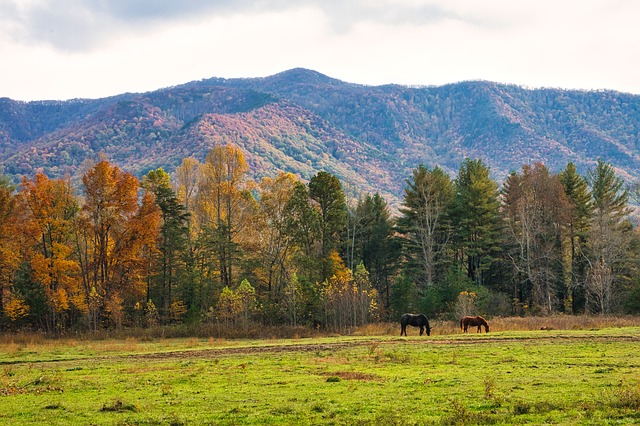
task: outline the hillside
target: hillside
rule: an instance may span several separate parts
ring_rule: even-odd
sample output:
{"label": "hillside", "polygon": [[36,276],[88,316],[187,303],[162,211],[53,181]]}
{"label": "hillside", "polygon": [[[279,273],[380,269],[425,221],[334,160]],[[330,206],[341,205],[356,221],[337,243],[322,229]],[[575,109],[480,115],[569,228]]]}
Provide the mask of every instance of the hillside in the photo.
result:
{"label": "hillside", "polygon": [[612,163],[627,180],[640,177],[640,154],[638,150],[640,127],[640,96],[614,92],[591,92],[544,89],[534,90],[482,81],[457,83],[439,87],[369,86],[346,83],[309,70],[295,69],[269,77],[249,79],[208,79],[147,93],[122,95],[94,100],[19,102],[4,98],[0,99],[0,162],[4,172],[15,180],[42,170],[52,177],[81,175],[85,160],[94,159],[101,153],[124,169],[139,175],[159,166],[170,172],[188,155],[201,161],[214,144],[233,142],[244,150],[254,178],[275,174],[281,170],[293,172],[306,180],[322,169],[335,174],[353,191],[382,193],[392,205],[397,205],[402,196],[405,180],[419,163],[442,167],[453,175],[465,157],[482,158],[491,168],[497,180],[526,163],[541,161],[557,172],[572,160],[583,174],[600,157]]}

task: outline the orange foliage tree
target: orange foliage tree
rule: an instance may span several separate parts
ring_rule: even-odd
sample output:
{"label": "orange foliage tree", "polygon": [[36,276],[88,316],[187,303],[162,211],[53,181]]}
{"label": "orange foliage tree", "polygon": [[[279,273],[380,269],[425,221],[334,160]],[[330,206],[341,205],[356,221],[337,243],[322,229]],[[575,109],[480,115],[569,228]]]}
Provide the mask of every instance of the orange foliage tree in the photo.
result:
{"label": "orange foliage tree", "polygon": [[132,305],[144,298],[148,271],[148,253],[155,244],[160,220],[160,215],[152,194],[146,192],[139,202],[138,195],[138,179],[103,160],[97,164],[83,176],[86,199],[80,213],[78,248],[85,294],[90,303],[92,324],[96,326],[102,314],[118,326],[122,318],[122,311],[126,302]]}
{"label": "orange foliage tree", "polygon": [[79,312],[87,312],[87,304],[82,291],[79,273],[79,264],[73,256],[73,240],[75,220],[79,207],[69,181],[57,179],[52,180],[42,173],[37,173],[33,180],[23,178],[19,200],[24,219],[22,223],[23,232],[28,236],[30,243],[25,249],[30,251],[27,259],[32,271],[34,281],[43,287],[49,310],[46,320],[47,328],[52,329],[64,325],[60,323],[73,307]]}
{"label": "orange foliage tree", "polygon": [[13,194],[13,190],[5,179],[0,179],[0,313],[8,314],[6,311],[6,303],[12,300],[12,278],[18,267],[20,259],[19,252],[19,244],[15,237],[16,232],[17,218],[16,200]]}

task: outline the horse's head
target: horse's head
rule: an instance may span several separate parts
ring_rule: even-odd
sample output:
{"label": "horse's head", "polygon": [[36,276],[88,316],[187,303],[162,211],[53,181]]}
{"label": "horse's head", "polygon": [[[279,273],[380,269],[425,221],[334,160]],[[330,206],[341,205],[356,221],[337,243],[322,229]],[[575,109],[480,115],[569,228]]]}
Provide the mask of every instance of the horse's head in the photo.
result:
{"label": "horse's head", "polygon": [[488,334],[489,330],[489,326],[487,322],[484,326],[485,330],[485,332],[487,332]]}
{"label": "horse's head", "polygon": [[432,326],[431,328],[427,322],[426,328],[426,332],[427,336],[430,336],[432,328]]}

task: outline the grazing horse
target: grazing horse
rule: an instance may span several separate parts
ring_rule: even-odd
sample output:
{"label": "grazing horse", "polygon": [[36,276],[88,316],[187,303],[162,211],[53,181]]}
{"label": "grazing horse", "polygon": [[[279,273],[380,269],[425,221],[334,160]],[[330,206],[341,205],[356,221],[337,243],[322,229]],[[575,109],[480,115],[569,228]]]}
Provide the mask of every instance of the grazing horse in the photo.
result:
{"label": "grazing horse", "polygon": [[485,332],[489,333],[489,326],[487,322],[483,317],[479,316],[466,316],[461,319],[460,323],[461,329],[466,334],[469,326],[477,326],[477,332],[481,332],[481,327],[484,326]]}
{"label": "grazing horse", "polygon": [[408,324],[415,327],[420,327],[420,335],[424,335],[423,334],[425,327],[427,336],[430,336],[431,328],[428,321],[427,317],[423,314],[410,314],[406,313],[408,314],[403,314],[400,320],[401,328],[401,336],[404,334],[406,337],[406,328]]}

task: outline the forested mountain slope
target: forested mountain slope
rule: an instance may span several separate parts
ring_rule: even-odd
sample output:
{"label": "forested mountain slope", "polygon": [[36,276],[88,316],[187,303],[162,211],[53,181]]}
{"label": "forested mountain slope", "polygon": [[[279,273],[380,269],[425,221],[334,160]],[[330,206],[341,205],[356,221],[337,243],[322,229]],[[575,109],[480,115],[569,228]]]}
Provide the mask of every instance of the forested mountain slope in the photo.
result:
{"label": "forested mountain slope", "polygon": [[100,152],[124,169],[138,175],[160,166],[170,173],[187,155],[201,160],[216,143],[234,143],[243,148],[254,178],[274,174],[281,170],[296,173],[305,180],[322,170],[334,173],[352,192],[380,192],[393,205],[397,205],[411,170],[421,163],[431,167],[438,165],[454,175],[464,157],[480,158],[491,167],[494,177],[501,182],[505,175],[527,163],[541,161],[556,172],[572,160],[583,174],[600,157],[614,165],[623,178],[629,180],[640,177],[640,96],[608,91],[589,92],[552,89],[530,89],[481,81],[457,83],[439,87],[369,86],[346,83],[310,70],[294,69],[270,77],[247,79],[208,79],[147,93],[122,95],[94,100],[19,102],[4,98],[0,99],[0,163],[4,172],[15,180],[41,170],[51,177],[80,176],[86,159],[95,160]]}

